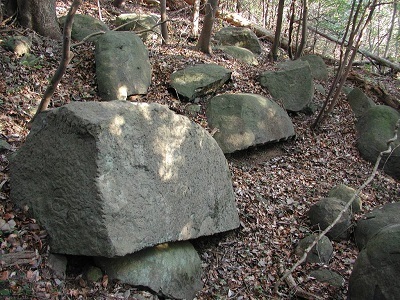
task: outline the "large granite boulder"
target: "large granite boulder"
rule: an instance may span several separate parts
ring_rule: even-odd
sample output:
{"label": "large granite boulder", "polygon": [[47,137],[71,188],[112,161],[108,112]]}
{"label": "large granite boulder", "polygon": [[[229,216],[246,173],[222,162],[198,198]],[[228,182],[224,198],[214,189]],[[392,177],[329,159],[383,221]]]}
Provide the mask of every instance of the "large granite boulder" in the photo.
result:
{"label": "large granite boulder", "polygon": [[201,275],[202,271],[200,258],[193,246],[188,242],[179,242],[159,245],[152,248],[148,248],[136,253],[122,257],[110,258],[95,258],[95,262],[100,266],[109,277],[109,280],[117,279],[123,283],[129,284],[135,286],[142,286],[150,289],[160,296],[172,299],[193,299],[195,295],[202,287]]}
{"label": "large granite boulder", "polygon": [[225,83],[231,78],[231,71],[215,64],[198,64],[200,65],[190,66],[172,73],[170,77],[170,84],[174,92],[178,94],[183,100],[192,101],[197,98],[206,96],[215,92]]}
{"label": "large granite boulder", "polygon": [[[391,107],[383,105],[377,105],[367,110],[369,111],[362,115],[356,125],[358,133],[357,147],[362,157],[371,163],[375,163],[379,153],[387,149],[387,141],[393,138],[396,123],[400,118],[400,113]],[[393,152],[391,152],[389,156],[387,154],[382,157],[381,166],[385,172],[395,178],[400,179],[400,128],[397,132],[398,138],[392,145]]]}
{"label": "large granite boulder", "polygon": [[258,65],[258,61],[255,54],[249,50],[245,48],[236,46],[219,46],[218,48],[227,54],[238,60],[248,64],[251,65],[256,66]]}
{"label": "large granite boulder", "polygon": [[368,241],[382,229],[387,226],[391,225],[400,224],[400,202],[396,202],[394,203],[389,203],[377,208],[376,208],[369,213],[365,215],[362,219],[358,220],[355,231],[355,240],[357,247],[361,250],[364,248]]}
{"label": "large granite boulder", "polygon": [[34,216],[49,232],[51,249],[55,253],[108,257],[121,256],[161,243],[196,238],[230,230],[240,226],[234,199],[230,173],[226,160],[216,141],[201,127],[183,116],[176,114],[164,106],[156,104],[134,103],[123,101],[72,103],[42,114],[34,123],[26,142],[16,153],[12,160],[11,170],[12,200],[22,207],[26,205]]}
{"label": "large granite boulder", "polygon": [[[340,212],[344,209],[345,203],[341,200],[336,198],[332,198],[324,198],[320,200],[309,209],[308,214],[312,228],[319,230],[325,230],[336,219]],[[331,239],[337,241],[345,240],[350,237],[351,229],[351,225],[352,215],[349,209],[345,211],[345,212],[336,224],[332,229],[328,231],[326,235]]]}
{"label": "large granite boulder", "polygon": [[353,89],[352,89],[350,93],[347,95],[347,99],[355,116],[358,118],[368,111],[371,107],[375,106],[375,102],[362,92],[364,91],[357,87]]}
{"label": "large granite boulder", "polygon": [[224,46],[236,46],[240,47],[245,48],[256,54],[262,54],[262,48],[260,43],[255,33],[248,28],[240,27],[224,27],[215,33],[214,37],[218,44]]}
{"label": "large granite boulder", "polygon": [[304,110],[310,105],[314,92],[313,80],[310,67],[308,63],[304,62],[297,67],[294,67],[286,70],[270,71],[263,72],[260,76],[259,79],[261,86],[266,87],[275,101],[280,101],[286,110],[296,112]]}
{"label": "large granite boulder", "polygon": [[[110,31],[109,30],[108,26],[103,22],[89,15],[75,14],[74,16],[72,29],[71,34],[72,39],[79,41],[81,41],[88,36],[94,33]],[[89,41],[94,42],[102,35],[95,35],[87,39]],[[64,25],[66,18],[65,16],[59,18],[59,23]]]}
{"label": "large granite boulder", "polygon": [[159,17],[155,15],[130,13],[126,13],[118,16],[115,21],[116,25],[121,28],[117,30],[124,31],[132,31],[138,34],[143,41],[152,39],[156,39],[159,35],[160,31],[160,27],[156,25],[159,21]]}
{"label": "large granite boulder", "polygon": [[119,32],[111,31],[102,35],[96,42],[95,60],[96,64],[96,74],[99,93],[103,100],[126,100],[129,95],[142,94],[146,94],[151,82],[151,67],[147,49],[140,38],[134,32]]}
{"label": "large granite boulder", "polygon": [[385,227],[370,239],[367,243],[365,247],[360,253],[353,268],[353,270],[349,280],[348,297],[349,300],[373,300],[377,299],[394,300],[399,299],[400,291],[400,264],[400,257],[399,253],[400,245],[400,224]]}
{"label": "large granite boulder", "polygon": [[209,126],[218,130],[214,137],[224,153],[230,153],[258,145],[276,141],[285,140],[295,135],[293,124],[286,111],[284,110],[276,103],[259,95],[251,94],[242,93],[238,94],[222,94],[212,98],[208,103],[206,113]]}

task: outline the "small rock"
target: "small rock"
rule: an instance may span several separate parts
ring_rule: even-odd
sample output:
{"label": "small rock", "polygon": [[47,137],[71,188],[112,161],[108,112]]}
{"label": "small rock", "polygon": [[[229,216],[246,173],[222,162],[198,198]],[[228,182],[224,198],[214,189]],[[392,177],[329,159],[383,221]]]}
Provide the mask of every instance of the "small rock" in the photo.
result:
{"label": "small rock", "polygon": [[103,276],[103,273],[101,269],[97,267],[93,266],[89,266],[85,273],[85,278],[90,282],[96,282],[100,280]]}
{"label": "small rock", "polygon": [[[328,197],[332,197],[337,198],[341,200],[345,203],[347,203],[353,196],[356,192],[354,189],[343,184],[339,185],[338,185],[331,189],[329,193],[328,192]],[[353,213],[357,213],[361,211],[362,209],[362,201],[360,197],[356,196],[351,206],[352,210]]]}
{"label": "small rock", "polygon": [[12,148],[12,147],[9,143],[4,140],[0,139],[0,151],[4,151],[11,150]]}
{"label": "small rock", "polygon": [[[320,200],[310,208],[308,214],[311,224],[313,228],[323,230],[329,226],[337,217],[345,205],[343,201],[336,198],[329,197]],[[351,224],[352,216],[349,210],[347,210],[336,224],[326,235],[331,239],[338,241],[345,240],[349,238],[351,230]]]}
{"label": "small rock", "polygon": [[15,228],[16,224],[16,222],[12,219],[11,219],[7,222],[11,229]]}
{"label": "small rock", "polygon": [[367,96],[361,89],[356,87],[347,95],[347,99],[350,105],[353,112],[357,118],[361,117],[367,110],[375,105],[374,101]]}
{"label": "small rock", "polygon": [[1,227],[0,225],[0,230],[6,232],[10,231],[11,229],[10,225],[7,223],[3,224]]}
{"label": "small rock", "polygon": [[117,279],[124,283],[130,284],[136,286],[143,286],[148,288],[161,296],[176,299],[194,299],[196,292],[202,289],[201,272],[201,260],[193,246],[187,241],[159,245],[152,248],[148,248],[138,252],[122,257],[106,258],[96,257],[95,261],[108,275],[110,280]]}
{"label": "small rock", "polygon": [[190,104],[186,106],[185,109],[187,113],[193,116],[194,115],[195,115],[201,111],[201,106],[197,104]]}
{"label": "small rock", "polygon": [[333,271],[326,269],[320,269],[312,271],[311,270],[310,276],[314,278],[318,281],[321,282],[325,282],[331,285],[336,287],[340,287],[343,286],[344,282],[344,278],[339,274]]}
{"label": "small rock", "polygon": [[[316,246],[314,246],[308,254],[306,261],[312,263],[319,263],[328,264],[331,257],[333,253],[333,247],[331,242],[327,236],[323,236]],[[305,251],[313,242],[318,235],[317,234],[313,234],[301,239],[295,251],[296,255],[301,256],[303,255]]]}
{"label": "small rock", "polygon": [[32,42],[30,39],[24,36],[14,36],[16,37],[11,37],[6,40],[3,44],[4,48],[10,51],[12,51],[18,56],[22,56],[29,53]]}
{"label": "small rock", "polygon": [[58,278],[65,281],[67,263],[67,259],[65,256],[57,254],[50,254],[47,260],[47,265],[51,268],[54,273],[54,275]]}

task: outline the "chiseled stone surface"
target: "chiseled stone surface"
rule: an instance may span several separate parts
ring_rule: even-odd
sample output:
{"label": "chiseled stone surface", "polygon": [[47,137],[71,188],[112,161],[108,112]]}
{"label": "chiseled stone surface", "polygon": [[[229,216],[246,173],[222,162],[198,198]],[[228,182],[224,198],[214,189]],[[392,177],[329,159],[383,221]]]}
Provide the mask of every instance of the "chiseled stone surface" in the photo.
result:
{"label": "chiseled stone surface", "polygon": [[239,218],[235,204],[230,172],[225,158],[216,141],[199,125],[159,104],[133,103],[122,101],[74,103],[44,113],[34,122],[33,127],[25,143],[16,153],[12,160],[11,170],[12,200],[21,206],[27,205],[33,215],[46,229],[50,236],[51,250],[56,253],[109,257],[126,255],[160,243],[197,238],[233,229],[239,227]]}

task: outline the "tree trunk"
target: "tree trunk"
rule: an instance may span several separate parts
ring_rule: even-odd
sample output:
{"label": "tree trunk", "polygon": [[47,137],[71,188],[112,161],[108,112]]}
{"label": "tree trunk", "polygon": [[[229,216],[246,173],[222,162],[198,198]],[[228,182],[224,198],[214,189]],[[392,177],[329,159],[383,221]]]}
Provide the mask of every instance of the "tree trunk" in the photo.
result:
{"label": "tree trunk", "polygon": [[37,116],[41,112],[46,110],[55,91],[63,76],[66,71],[67,67],[73,56],[72,52],[70,51],[71,39],[71,33],[72,29],[73,19],[77,11],[83,0],[74,0],[66,17],[63,33],[63,50],[60,65],[59,65],[46,90],[36,112],[34,116],[28,124],[26,128],[30,129],[33,122]]}
{"label": "tree trunk", "polygon": [[114,0],[113,2],[113,6],[116,6],[114,7],[120,8],[124,6],[125,4],[125,0]]}
{"label": "tree trunk", "polygon": [[290,7],[290,15],[288,33],[288,54],[290,59],[293,60],[294,58],[293,52],[292,49],[292,38],[294,29],[295,15],[295,4],[296,0],[292,0]]}
{"label": "tree trunk", "polygon": [[280,45],[280,38],[282,26],[283,13],[284,5],[284,0],[279,0],[278,8],[278,12],[277,19],[275,35],[273,44],[270,52],[269,55],[272,59],[274,61],[278,60],[277,59],[277,55],[278,49]]}
{"label": "tree trunk", "polygon": [[192,34],[195,38],[196,37],[198,36],[199,26],[200,7],[200,0],[195,0],[193,6],[193,13],[192,30]]}
{"label": "tree trunk", "polygon": [[[332,84],[329,92],[322,108],[318,116],[312,126],[314,130],[326,116],[332,112],[339,98],[339,95],[350,71],[354,60],[362,40],[362,36],[372,19],[377,0],[373,0],[369,5],[364,8],[361,8],[362,4],[362,0],[359,0],[357,7],[354,12],[352,24],[349,39],[349,44],[344,55],[341,55],[341,58],[334,82]],[[342,45],[344,45],[347,34],[345,34],[343,38]],[[356,0],[353,0],[353,5],[355,4]],[[366,16],[368,11],[369,11],[368,16]]]}
{"label": "tree trunk", "polygon": [[384,56],[386,58],[388,54],[389,48],[389,44],[391,40],[393,31],[394,24],[395,22],[395,18],[397,14],[397,0],[395,0],[393,3],[393,11],[392,15],[389,29],[388,33],[387,42],[385,47]]}
{"label": "tree trunk", "polygon": [[56,14],[56,5],[55,0],[17,0],[17,2],[19,13],[18,19],[21,25],[28,28],[32,29],[41,35],[49,37],[58,40],[62,39],[61,31],[58,24]]}
{"label": "tree trunk", "polygon": [[198,49],[204,53],[209,54],[211,55],[212,53],[211,45],[210,45],[212,30],[216,13],[218,6],[218,0],[208,0],[206,6],[205,12],[206,12],[204,19],[204,24],[197,44],[196,47]]}
{"label": "tree trunk", "polygon": [[242,0],[236,0],[236,11],[237,13],[241,13],[242,11]]}
{"label": "tree trunk", "polygon": [[168,33],[167,20],[166,1],[167,0],[160,0],[160,4],[161,22],[161,28],[162,40],[162,44],[167,44],[168,42]]}
{"label": "tree trunk", "polygon": [[266,15],[267,17],[266,10],[266,0],[262,0],[262,27],[264,27],[265,29],[266,25]]}
{"label": "tree trunk", "polygon": [[303,53],[303,51],[307,41],[307,25],[308,11],[307,2],[308,1],[304,0],[302,2],[302,10],[303,8],[302,14],[301,33],[301,38],[299,46],[298,46],[295,58],[297,59],[301,57]]}

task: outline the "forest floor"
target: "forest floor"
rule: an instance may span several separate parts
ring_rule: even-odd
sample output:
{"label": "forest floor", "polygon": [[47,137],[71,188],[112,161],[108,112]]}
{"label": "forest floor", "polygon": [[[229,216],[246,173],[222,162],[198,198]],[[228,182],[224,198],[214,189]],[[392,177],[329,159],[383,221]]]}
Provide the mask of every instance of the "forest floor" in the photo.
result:
{"label": "forest floor", "polygon": [[[197,294],[197,299],[268,299],[272,297],[274,284],[282,274],[282,269],[287,269],[300,259],[293,254],[298,241],[311,232],[306,214],[311,205],[326,195],[332,187],[342,183],[357,189],[372,172],[372,165],[361,158],[356,148],[355,118],[343,95],[334,111],[317,132],[309,129],[317,115],[291,114],[297,136],[294,140],[246,150],[228,157],[241,224],[239,229],[223,235],[199,240],[195,243],[202,260],[204,288]],[[49,250],[46,232],[39,224],[14,205],[9,197],[10,191],[9,156],[23,144],[28,132],[26,125],[32,115],[60,61],[61,44],[14,25],[0,27],[0,41],[14,35],[32,36],[33,43],[30,58],[22,58],[0,47],[0,121],[1,137],[11,145],[11,150],[0,152],[0,221],[8,222],[11,230],[0,232],[0,254],[24,252],[32,254],[29,264],[12,264],[0,267],[0,298],[17,299],[135,299],[136,295],[156,299],[147,292],[140,292],[136,288],[116,282],[108,282],[106,276],[99,282],[89,283],[82,276],[82,266],[88,262],[81,259],[76,261],[74,268],[69,267],[66,280],[54,278],[46,263]],[[152,84],[146,96],[131,97],[130,101],[153,102],[164,104],[179,114],[184,114],[208,130],[204,111],[206,99],[200,102],[202,109],[197,115],[187,114],[186,103],[181,102],[168,92],[169,74],[186,66],[201,63],[216,63],[233,71],[231,81],[223,86],[219,93],[236,92],[254,93],[270,97],[267,91],[258,84],[257,76],[264,71],[274,69],[276,65],[268,61],[267,56],[270,44],[263,42],[264,52],[259,59],[259,66],[253,67],[237,61],[217,50],[212,57],[194,50],[195,44],[190,39],[190,9],[177,12],[169,11],[169,17],[174,21],[169,24],[170,44],[162,47],[159,40],[147,43],[153,71]],[[303,264],[292,275],[303,289],[325,299],[345,299],[348,279],[358,253],[353,240],[333,243],[334,253],[329,265]],[[73,101],[99,101],[97,94],[93,45],[88,43],[72,48],[75,55],[52,100],[51,107],[58,107]],[[362,191],[363,214],[383,204],[400,200],[400,183],[379,170],[374,181]],[[310,271],[321,267],[335,271],[345,278],[345,283],[341,288],[318,282],[309,275]],[[392,95],[400,98],[400,80],[387,76],[375,75],[359,69],[355,70],[374,82],[384,84]],[[102,7],[102,16],[109,25],[117,10],[105,3]],[[82,5],[80,12],[98,17],[97,7],[94,1]],[[127,0],[126,11],[158,11]],[[294,291],[283,283],[280,287],[281,299],[293,298]],[[64,1],[57,1],[59,15],[66,14],[68,7]],[[320,107],[324,99],[323,93],[316,92],[314,102]],[[331,79],[320,83],[327,93]],[[215,30],[224,25],[221,20],[216,21]],[[379,105],[379,98],[370,95]],[[280,59],[285,59],[282,51]]]}

